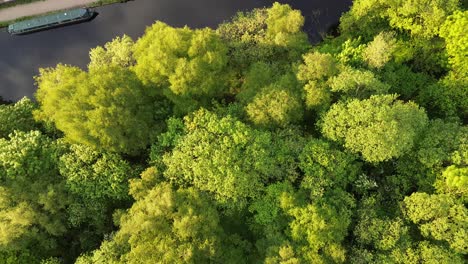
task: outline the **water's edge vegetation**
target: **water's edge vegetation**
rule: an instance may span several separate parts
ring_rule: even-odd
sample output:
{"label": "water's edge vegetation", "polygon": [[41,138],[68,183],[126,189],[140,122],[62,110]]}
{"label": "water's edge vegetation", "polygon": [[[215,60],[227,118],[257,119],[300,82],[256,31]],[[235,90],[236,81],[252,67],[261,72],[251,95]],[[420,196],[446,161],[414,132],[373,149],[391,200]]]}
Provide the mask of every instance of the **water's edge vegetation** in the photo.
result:
{"label": "water's edge vegetation", "polygon": [[0,104],[0,263],[79,263],[289,263],[465,263],[468,252],[468,128],[466,124],[468,109],[468,13],[458,0],[355,0],[350,11],[342,15],[338,34],[312,46],[303,30],[304,16],[287,5],[275,3],[270,7],[239,14],[216,29],[175,28],[157,21],[136,41],[125,35],[90,51],[90,62],[86,70],[63,64],[43,69],[35,78],[38,89],[34,101],[25,98],[15,103]]}

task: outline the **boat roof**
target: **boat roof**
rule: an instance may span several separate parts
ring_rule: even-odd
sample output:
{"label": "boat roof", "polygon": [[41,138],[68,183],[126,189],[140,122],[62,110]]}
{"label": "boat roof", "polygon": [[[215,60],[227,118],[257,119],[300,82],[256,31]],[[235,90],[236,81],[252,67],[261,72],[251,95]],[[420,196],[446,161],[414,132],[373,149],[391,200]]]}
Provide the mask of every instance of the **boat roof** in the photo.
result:
{"label": "boat roof", "polygon": [[8,26],[8,31],[22,31],[30,28],[34,28],[44,26],[58,22],[70,19],[77,18],[84,16],[89,11],[83,7],[78,9],[69,10],[58,13],[51,14],[43,16],[14,23]]}

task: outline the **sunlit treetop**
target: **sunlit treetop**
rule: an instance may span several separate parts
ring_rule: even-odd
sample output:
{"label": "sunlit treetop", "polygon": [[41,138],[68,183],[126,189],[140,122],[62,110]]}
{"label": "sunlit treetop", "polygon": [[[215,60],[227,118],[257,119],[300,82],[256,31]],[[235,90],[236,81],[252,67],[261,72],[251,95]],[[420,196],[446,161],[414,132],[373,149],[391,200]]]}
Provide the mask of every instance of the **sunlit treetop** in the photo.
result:
{"label": "sunlit treetop", "polygon": [[102,67],[112,66],[129,67],[135,64],[135,61],[133,57],[133,47],[134,43],[132,39],[126,35],[121,36],[123,37],[117,37],[110,42],[106,43],[103,47],[99,46],[90,50],[90,62],[87,67],[91,70],[96,69]]}
{"label": "sunlit treetop", "polygon": [[361,100],[351,100],[347,102],[339,102],[331,107],[321,122],[322,129],[322,133],[328,138],[341,143],[350,150],[356,153],[360,153],[366,161],[373,162],[379,162],[388,160],[398,157],[411,150],[415,141],[423,130],[427,125],[428,121],[425,111],[413,103],[405,103],[396,99],[395,95],[373,95],[369,99]]}

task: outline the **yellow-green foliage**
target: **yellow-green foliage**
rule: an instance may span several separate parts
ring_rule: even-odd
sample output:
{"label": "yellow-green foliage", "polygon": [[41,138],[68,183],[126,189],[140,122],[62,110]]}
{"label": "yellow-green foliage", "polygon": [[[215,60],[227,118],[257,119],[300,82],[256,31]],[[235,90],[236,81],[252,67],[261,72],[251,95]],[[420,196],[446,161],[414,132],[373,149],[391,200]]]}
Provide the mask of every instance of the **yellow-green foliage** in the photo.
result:
{"label": "yellow-green foliage", "polygon": [[449,61],[452,67],[452,70],[465,79],[468,78],[468,36],[466,33],[466,29],[468,26],[468,11],[456,11],[453,15],[449,16],[445,22],[442,26],[440,31],[440,35],[445,39],[446,43],[447,52],[449,56]]}
{"label": "yellow-green foliage", "polygon": [[379,162],[388,160],[399,157],[411,150],[416,139],[427,124],[428,120],[425,111],[413,103],[406,103],[396,100],[396,97],[392,95],[373,95],[370,99],[360,100],[351,100],[345,103],[340,102],[332,106],[330,110],[326,113],[322,121],[322,133],[328,138],[341,143],[347,148],[352,151],[361,154],[366,161],[373,162]]}
{"label": "yellow-green foliage", "polygon": [[54,264],[63,263],[91,264],[162,263],[264,263],[268,264],[335,263],[465,264],[468,254],[468,169],[468,111],[466,7],[458,7],[459,0],[355,0],[351,9],[342,16],[338,35],[312,46],[302,29],[307,19],[288,5],[276,3],[269,7],[238,14],[215,29],[176,28],[157,21],[136,41],[125,35],[90,51],[90,62],[87,69],[60,64],[52,68],[40,69],[36,81],[36,102],[25,98],[14,104],[0,105],[0,263]]}

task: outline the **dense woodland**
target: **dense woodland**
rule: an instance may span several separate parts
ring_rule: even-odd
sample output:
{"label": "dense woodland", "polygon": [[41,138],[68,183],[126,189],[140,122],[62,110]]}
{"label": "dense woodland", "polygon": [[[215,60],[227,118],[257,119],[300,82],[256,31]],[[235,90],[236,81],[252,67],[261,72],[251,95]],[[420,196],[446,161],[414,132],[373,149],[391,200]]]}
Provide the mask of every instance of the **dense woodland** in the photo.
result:
{"label": "dense woodland", "polygon": [[355,0],[350,11],[342,15],[337,36],[328,37],[314,46],[303,31],[304,17],[290,6],[274,3],[272,7],[239,14],[216,29],[175,28],[156,21],[138,41],[124,35],[90,51],[90,63],[86,69],[60,64],[53,68],[42,69],[35,78],[38,89],[34,100],[25,98],[15,103],[0,105],[0,263],[50,264],[67,263],[234,263],[296,264],[301,263],[466,263],[468,252],[468,59],[468,10],[459,0]]}

